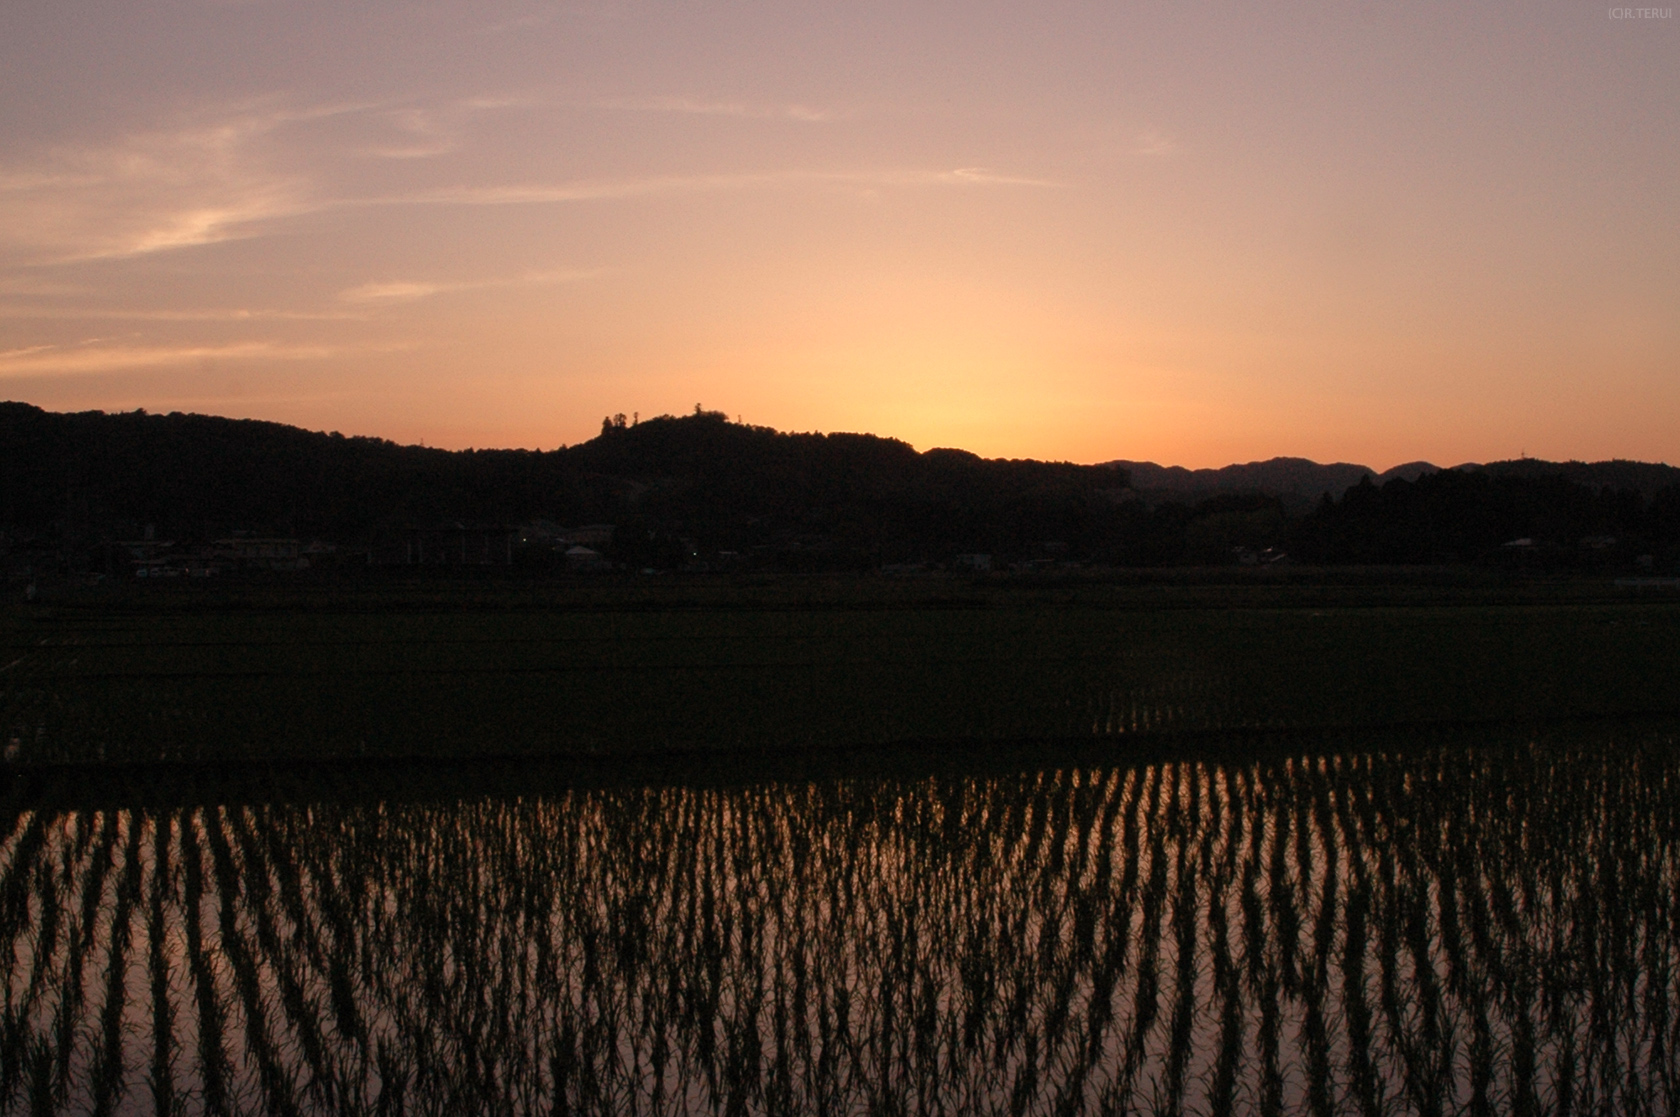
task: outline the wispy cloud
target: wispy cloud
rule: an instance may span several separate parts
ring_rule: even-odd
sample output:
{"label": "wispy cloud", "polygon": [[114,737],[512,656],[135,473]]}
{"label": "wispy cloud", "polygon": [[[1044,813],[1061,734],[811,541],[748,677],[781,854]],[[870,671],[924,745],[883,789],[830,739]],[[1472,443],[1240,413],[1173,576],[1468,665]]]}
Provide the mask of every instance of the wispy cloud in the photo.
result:
{"label": "wispy cloud", "polygon": [[802,184],[889,187],[908,187],[933,185],[1054,187],[1060,185],[1053,180],[1004,173],[978,167],[941,170],[914,169],[843,172],[797,170],[730,174],[653,176],[549,183],[453,187],[345,201],[342,205],[449,205],[472,206],[536,205],[720,191],[759,189]]}
{"label": "wispy cloud", "polygon": [[38,190],[71,188],[96,183],[101,180],[101,176],[85,172],[76,173],[64,170],[6,171],[0,169],[0,194],[26,192]]}
{"label": "wispy cloud", "polygon": [[[527,96],[483,96],[429,105],[357,102],[294,106],[271,99],[201,110],[159,127],[141,130],[100,143],[57,146],[28,158],[0,158],[0,258],[36,266],[141,256],[258,236],[283,219],[367,202],[344,198],[321,177],[333,159],[425,160],[460,150],[474,116],[533,103]],[[299,140],[294,130],[335,122],[335,130]]]}
{"label": "wispy cloud", "polygon": [[[472,115],[528,102],[517,97],[485,97],[429,108],[365,102],[296,107],[260,102],[204,113],[170,127],[137,132],[101,145],[57,148],[11,166],[0,160],[0,261],[35,267],[145,256],[248,238],[272,231],[285,220],[330,210],[406,205],[492,206],[549,204],[818,184],[858,185],[874,188],[925,185],[1022,187],[1054,185],[1047,180],[983,167],[846,171],[783,170],[702,174],[673,174],[531,183],[498,183],[418,188],[361,197],[322,178],[334,155],[413,160],[455,151],[465,121]],[[658,98],[618,103],[627,109],[811,121],[834,119],[834,112],[803,106]],[[330,144],[281,139],[281,130],[349,117],[353,141],[340,128]],[[368,140],[368,124],[396,141]]]}
{"label": "wispy cloud", "polygon": [[88,257],[132,256],[168,249],[212,244],[250,234],[252,226],[261,221],[301,212],[305,207],[287,196],[286,191],[259,191],[223,204],[162,215],[159,221],[136,231],[122,242],[87,254]]}
{"label": "wispy cloud", "polygon": [[980,167],[971,167],[957,169],[937,175],[938,181],[960,184],[982,185],[1048,187],[1059,185],[1051,180],[1001,173]]}
{"label": "wispy cloud", "polygon": [[1172,155],[1180,149],[1177,141],[1167,134],[1151,129],[1139,134],[1133,147],[1133,155],[1157,157]]}
{"label": "wispy cloud", "polygon": [[34,167],[0,169],[0,246],[39,264],[131,256],[223,241],[250,234],[258,223],[310,208],[309,185],[301,176],[269,167],[255,149],[259,140],[286,123],[349,111],[351,107],[330,106],[303,110],[244,108],[176,127],[133,134],[99,147],[62,147],[45,153]]}
{"label": "wispy cloud", "polygon": [[470,131],[472,118],[481,114],[531,106],[540,102],[536,97],[506,95],[469,97],[435,105],[410,105],[390,107],[368,114],[372,122],[391,134],[362,148],[360,155],[399,160],[433,158],[458,151]]}
{"label": "wispy cloud", "polygon": [[223,345],[145,346],[93,342],[77,346],[39,345],[0,352],[0,379],[35,376],[88,374],[143,369],[212,361],[304,361],[332,357],[338,351],[331,347],[286,345],[263,341]]}
{"label": "wispy cloud", "polygon": [[410,281],[370,282],[340,292],[338,296],[342,301],[356,303],[404,302],[428,297],[445,291],[462,289],[462,284],[445,284]]}
{"label": "wispy cloud", "polygon": [[176,309],[135,309],[93,306],[0,305],[0,318],[15,319],[87,321],[217,322],[286,321],[351,321],[363,319],[364,315],[343,311],[308,311],[232,308]]}
{"label": "wispy cloud", "polygon": [[396,142],[376,143],[366,149],[365,154],[381,158],[396,159],[431,158],[454,151],[460,142],[457,131],[434,112],[419,108],[406,108],[381,114],[383,120],[396,134]]}
{"label": "wispy cloud", "polygon": [[28,275],[0,275],[0,295],[8,296],[27,297],[54,298],[87,294],[89,290],[85,286],[44,280]]}
{"label": "wispy cloud", "polygon": [[439,282],[404,280],[367,283],[341,291],[338,296],[341,301],[354,304],[396,304],[415,301],[436,295],[455,292],[518,286],[572,282],[597,273],[589,270],[560,270],[543,272],[531,272],[515,277],[476,281],[452,282]]}
{"label": "wispy cloud", "polygon": [[539,103],[538,98],[526,95],[512,95],[490,96],[486,95],[466,98],[457,103],[460,107],[474,111],[489,111],[526,107]]}
{"label": "wispy cloud", "polygon": [[492,206],[546,204],[758,187],[808,176],[795,173],[761,173],[757,174],[673,175],[613,179],[579,180],[568,182],[446,187],[407,194],[382,196],[345,204],[386,205],[439,205]]}
{"label": "wispy cloud", "polygon": [[729,100],[708,100],[685,97],[662,96],[658,97],[609,99],[598,102],[600,107],[614,110],[728,117],[764,120],[786,120],[807,123],[821,123],[847,118],[853,114],[796,103],[768,104]]}

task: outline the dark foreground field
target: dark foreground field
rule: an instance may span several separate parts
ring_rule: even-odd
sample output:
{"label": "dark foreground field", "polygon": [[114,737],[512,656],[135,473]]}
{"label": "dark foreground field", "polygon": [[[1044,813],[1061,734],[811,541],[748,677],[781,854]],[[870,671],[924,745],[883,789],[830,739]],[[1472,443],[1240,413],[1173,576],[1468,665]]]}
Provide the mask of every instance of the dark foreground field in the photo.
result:
{"label": "dark foreground field", "polygon": [[791,759],[757,767],[694,754],[637,774],[552,762],[298,764],[272,770],[44,769],[7,779],[0,810],[0,1110],[9,1113],[426,1114],[1363,1114],[1671,1114],[1680,1109],[1680,722],[1587,721],[1535,730],[1479,727],[1208,734],[1162,758],[1061,747]]}
{"label": "dark foreground field", "polygon": [[1521,583],[1382,573],[1215,581],[1192,575],[1122,581],[821,578],[744,581],[645,578],[536,584],[443,581],[298,587],[281,584],[93,592],[10,609],[0,618],[0,713],[13,765],[372,757],[641,756],[726,749],[778,752],[938,741],[1105,740],[1227,730],[1546,722],[1558,719],[1680,712],[1680,601],[1673,593],[1590,582]]}
{"label": "dark foreground field", "polygon": [[0,674],[8,739],[0,798],[0,1113],[384,1114],[735,1113],[1659,1114],[1680,1111],[1680,602],[1606,582],[1525,583],[1381,573],[1100,580],[831,579],[204,585],[88,592],[8,609]]}

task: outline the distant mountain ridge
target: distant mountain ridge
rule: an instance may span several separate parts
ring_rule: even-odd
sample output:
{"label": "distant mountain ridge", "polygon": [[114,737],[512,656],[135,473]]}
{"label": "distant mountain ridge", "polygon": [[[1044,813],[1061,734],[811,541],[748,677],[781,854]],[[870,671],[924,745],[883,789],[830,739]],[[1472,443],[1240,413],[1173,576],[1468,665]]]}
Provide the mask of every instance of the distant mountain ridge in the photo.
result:
{"label": "distant mountain ridge", "polygon": [[[1190,500],[1235,493],[1258,493],[1283,499],[1287,503],[1317,502],[1326,492],[1335,500],[1368,476],[1377,487],[1396,479],[1411,482],[1445,468],[1426,461],[1408,462],[1380,472],[1364,465],[1342,462],[1322,464],[1304,458],[1278,457],[1269,460],[1198,469],[1127,460],[1105,463],[1128,471],[1134,491],[1161,499]],[[1502,476],[1558,476],[1589,487],[1637,491],[1646,496],[1680,482],[1680,469],[1666,464],[1620,460],[1561,463],[1525,458],[1491,463],[1464,463],[1450,468]]]}
{"label": "distant mountain ridge", "polygon": [[1304,458],[1278,457],[1269,460],[1198,469],[1124,460],[1108,463],[1129,472],[1133,489],[1143,494],[1181,500],[1235,493],[1261,493],[1282,498],[1291,497],[1316,501],[1326,491],[1335,499],[1369,475],[1377,485],[1398,476],[1410,481],[1441,468],[1426,462],[1411,463],[1381,474],[1365,465],[1341,462],[1322,464]]}

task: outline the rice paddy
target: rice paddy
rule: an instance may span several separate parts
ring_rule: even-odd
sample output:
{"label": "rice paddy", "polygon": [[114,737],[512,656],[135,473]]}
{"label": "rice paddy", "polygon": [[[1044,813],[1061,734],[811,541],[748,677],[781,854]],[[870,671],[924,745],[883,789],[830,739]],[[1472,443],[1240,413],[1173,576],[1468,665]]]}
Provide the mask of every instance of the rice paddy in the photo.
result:
{"label": "rice paddy", "polygon": [[463,782],[393,765],[377,777],[324,767],[250,781],[55,772],[10,777],[0,832],[0,1108],[19,1113],[1060,1113],[1657,1114],[1680,1111],[1680,730],[1660,721],[1583,723],[1569,728],[1216,735],[1192,751],[1145,758],[1117,747],[986,758],[976,750],[924,764],[732,771],[667,768],[656,778],[589,778],[582,768],[514,764]]}

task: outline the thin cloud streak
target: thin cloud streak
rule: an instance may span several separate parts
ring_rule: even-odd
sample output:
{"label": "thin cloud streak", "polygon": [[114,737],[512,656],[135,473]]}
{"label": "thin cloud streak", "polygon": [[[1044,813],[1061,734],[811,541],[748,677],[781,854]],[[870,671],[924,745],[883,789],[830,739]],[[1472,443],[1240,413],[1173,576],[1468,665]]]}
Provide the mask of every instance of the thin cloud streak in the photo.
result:
{"label": "thin cloud streak", "polygon": [[527,95],[503,95],[501,96],[482,96],[470,97],[457,102],[461,108],[473,111],[491,111],[527,107],[540,103],[541,98]]}
{"label": "thin cloud streak", "polygon": [[420,109],[395,109],[389,102],[337,102],[299,107],[273,107],[260,100],[194,115],[176,126],[136,132],[102,145],[59,146],[44,153],[36,166],[0,167],[0,245],[30,263],[51,265],[126,258],[253,237],[264,223],[326,209],[312,176],[288,167],[270,141],[283,128],[357,115],[384,114],[411,142],[387,145],[384,154],[408,157],[451,149],[455,141],[449,130]]}
{"label": "thin cloud streak", "polygon": [[402,301],[412,301],[451,290],[460,290],[464,284],[443,284],[409,281],[373,282],[341,291],[338,296],[339,300],[356,303]]}
{"label": "thin cloud streak", "polygon": [[824,123],[851,118],[856,114],[831,111],[799,103],[781,104],[760,104],[736,101],[710,101],[681,97],[614,98],[596,102],[599,107],[611,110],[706,116],[716,116],[763,120],[787,120],[805,123]]}
{"label": "thin cloud streak", "polygon": [[337,296],[340,301],[357,304],[392,304],[416,301],[438,295],[458,292],[578,281],[599,274],[598,270],[562,270],[531,273],[516,277],[477,281],[445,282],[402,280],[367,283],[341,291]]}
{"label": "thin cloud streak", "polygon": [[41,281],[28,276],[18,275],[0,275],[0,295],[19,297],[58,298],[88,294],[90,289],[81,285]]}
{"label": "thin cloud streak", "polygon": [[35,307],[0,305],[0,318],[45,320],[193,322],[296,321],[365,321],[366,315],[342,311],[337,312],[234,309],[132,310],[103,307]]}
{"label": "thin cloud streak", "polygon": [[263,221],[305,212],[307,207],[278,198],[248,198],[232,205],[191,210],[173,215],[163,223],[143,232],[125,244],[106,251],[87,254],[81,259],[97,259],[144,255],[168,249],[208,245],[236,239],[243,239],[253,234],[252,226]]}
{"label": "thin cloud streak", "polygon": [[91,345],[79,347],[35,346],[0,352],[0,379],[50,375],[73,375],[144,369],[209,360],[246,361],[309,361],[325,359],[338,355],[341,350],[325,346],[288,346],[266,341],[216,346],[162,346],[156,347]]}
{"label": "thin cloud streak", "polygon": [[328,203],[333,206],[436,205],[488,206],[551,204],[656,196],[683,193],[757,189],[800,184],[864,186],[917,186],[934,185],[1055,187],[1061,184],[1053,180],[1005,174],[977,167],[937,171],[820,172],[795,171],[710,175],[678,175],[612,180],[586,180],[564,183],[449,188]]}
{"label": "thin cloud streak", "polygon": [[362,154],[376,158],[404,160],[438,157],[457,150],[459,143],[459,131],[451,122],[440,120],[438,114],[421,108],[407,108],[388,111],[381,115],[407,140],[399,143],[374,145],[365,149]]}
{"label": "thin cloud streak", "polygon": [[678,175],[616,180],[578,181],[564,183],[442,188],[403,195],[393,195],[341,202],[344,206],[429,205],[489,206],[547,204],[759,187],[789,180],[791,176],[774,174],[738,174],[691,176]]}
{"label": "thin cloud streak", "polygon": [[[286,167],[263,141],[284,126],[358,114],[382,114],[413,143],[364,146],[358,154],[402,161],[441,155],[456,149],[455,127],[426,110],[360,102],[283,109],[241,108],[205,123],[135,134],[101,148],[61,149],[48,154],[46,166],[0,169],[0,246],[34,265],[59,265],[137,257],[252,238],[283,220],[337,209],[405,205],[488,206],[546,204],[827,183],[870,186],[951,185],[1051,186],[1048,180],[973,167],[936,171],[780,171],[696,175],[680,174],[551,183],[443,187],[362,198],[325,196],[312,176]],[[659,99],[632,103],[637,109],[818,121],[833,115],[803,106],[758,106],[742,103]],[[503,98],[454,104],[457,112],[484,112],[519,102]]]}
{"label": "thin cloud streak", "polygon": [[48,154],[46,168],[6,172],[0,179],[0,244],[35,255],[39,263],[65,263],[143,255],[168,249],[215,243],[243,235],[253,223],[307,209],[308,184],[301,176],[266,170],[247,150],[253,140],[289,121],[318,118],[348,109],[250,112],[174,130],[139,133],[102,148],[59,149]]}
{"label": "thin cloud streak", "polygon": [[1158,157],[1175,154],[1179,149],[1179,144],[1170,136],[1154,130],[1147,130],[1138,136],[1132,151],[1134,155]]}
{"label": "thin cloud streak", "polygon": [[975,185],[1054,187],[1060,184],[1051,180],[1002,174],[981,167],[957,168],[940,176],[938,181]]}
{"label": "thin cloud streak", "polygon": [[[279,142],[282,130],[350,117],[364,117],[388,133],[387,142],[335,143],[314,149],[337,159],[425,160],[458,151],[463,123],[469,117],[532,103],[529,97],[501,96],[456,99],[434,107],[378,101],[333,102],[296,107],[260,100],[191,115],[173,126],[135,132],[102,145],[54,147],[31,164],[0,166],[0,250],[15,263],[50,266],[132,258],[262,236],[278,222],[325,211],[383,205],[509,205],[559,203],[827,182],[879,186],[931,183],[1043,186],[1044,180],[979,168],[926,171],[846,172],[777,171],[696,175],[678,174],[551,183],[440,187],[359,198],[326,187],[322,177],[331,163],[312,169],[299,164],[293,141]],[[769,104],[675,96],[597,102],[621,110],[817,123],[840,118],[839,112],[797,103]]]}

